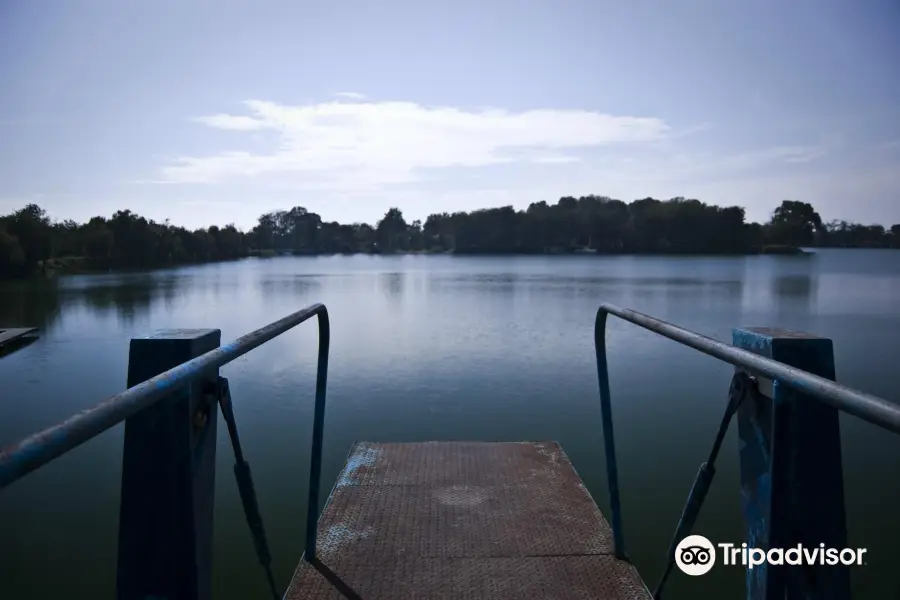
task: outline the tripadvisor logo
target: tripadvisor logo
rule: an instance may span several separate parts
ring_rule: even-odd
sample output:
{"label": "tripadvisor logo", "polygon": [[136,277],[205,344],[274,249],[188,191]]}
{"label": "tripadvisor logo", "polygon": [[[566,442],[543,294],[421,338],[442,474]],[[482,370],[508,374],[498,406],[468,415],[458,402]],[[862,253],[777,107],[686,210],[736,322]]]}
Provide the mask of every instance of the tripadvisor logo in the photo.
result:
{"label": "tripadvisor logo", "polygon": [[696,576],[705,574],[711,570],[715,563],[716,555],[714,545],[706,538],[699,535],[692,535],[684,538],[678,545],[675,552],[675,560],[678,567],[687,575]]}
{"label": "tripadvisor logo", "polygon": [[774,548],[767,551],[759,548],[750,548],[745,544],[720,543],[716,545],[702,535],[691,535],[683,539],[675,549],[675,564],[685,573],[692,576],[698,576],[708,573],[716,563],[717,547],[724,566],[743,566],[749,569],[765,564],[778,565],[818,565],[822,566],[851,565],[865,565],[863,557],[867,550],[859,548],[828,548],[823,544],[810,548],[799,545],[788,548]]}

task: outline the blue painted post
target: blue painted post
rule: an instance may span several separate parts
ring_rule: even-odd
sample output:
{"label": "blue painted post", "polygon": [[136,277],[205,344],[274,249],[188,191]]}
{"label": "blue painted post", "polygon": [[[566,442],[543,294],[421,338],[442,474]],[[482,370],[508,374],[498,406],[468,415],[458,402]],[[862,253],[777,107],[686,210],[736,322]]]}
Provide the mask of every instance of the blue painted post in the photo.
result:
{"label": "blue painted post", "polygon": [[[125,428],[119,532],[117,583],[117,600],[145,600],[150,597],[171,600],[209,600],[211,596],[211,563],[217,408],[215,386],[218,373],[217,368],[191,385],[173,389],[171,397],[160,401],[128,419]],[[131,339],[127,385],[131,387],[218,347],[220,343],[220,330],[165,330],[149,337]]]}
{"label": "blue painted post", "polygon": [[[742,504],[749,547],[762,549],[795,547],[799,544],[808,549],[845,548],[847,543],[839,419],[837,410],[807,395],[794,392],[785,386],[759,379],[759,391],[744,399],[738,413]],[[747,570],[747,600],[848,600],[850,596],[849,570],[844,565],[786,566],[760,566]],[[832,340],[807,334],[770,328],[734,329],[733,345],[829,379],[835,380]]]}

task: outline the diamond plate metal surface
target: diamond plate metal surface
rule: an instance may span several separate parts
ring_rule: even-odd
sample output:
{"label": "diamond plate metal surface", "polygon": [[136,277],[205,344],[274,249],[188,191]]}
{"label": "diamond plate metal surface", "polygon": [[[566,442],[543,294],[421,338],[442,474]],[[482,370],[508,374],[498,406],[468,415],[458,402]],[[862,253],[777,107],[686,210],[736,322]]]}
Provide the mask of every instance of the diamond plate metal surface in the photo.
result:
{"label": "diamond plate metal surface", "polygon": [[558,443],[433,442],[402,444],[377,444],[362,442],[354,446],[319,522],[317,565],[301,561],[285,598],[291,600],[323,599],[382,600],[465,598],[470,599],[651,599],[634,567],[613,557],[612,532]]}

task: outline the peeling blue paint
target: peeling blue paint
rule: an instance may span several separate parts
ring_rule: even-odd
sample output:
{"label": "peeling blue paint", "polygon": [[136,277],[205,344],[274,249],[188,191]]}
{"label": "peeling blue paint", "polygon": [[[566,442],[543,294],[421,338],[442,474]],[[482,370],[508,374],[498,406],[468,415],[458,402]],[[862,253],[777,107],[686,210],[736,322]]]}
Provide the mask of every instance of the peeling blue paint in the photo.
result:
{"label": "peeling blue paint", "polygon": [[348,459],[346,465],[335,487],[343,487],[349,485],[353,485],[357,483],[354,478],[356,473],[360,468],[373,465],[377,460],[381,452],[365,443],[360,443],[353,454]]}
{"label": "peeling blue paint", "polygon": [[336,555],[344,546],[369,537],[375,531],[368,527],[362,530],[356,529],[345,524],[335,524],[330,526],[321,534],[318,542],[319,554],[325,558]]}
{"label": "peeling blue paint", "polygon": [[[749,548],[768,548],[771,541],[771,531],[772,457],[770,436],[775,415],[774,404],[770,399],[753,391],[751,396],[746,398],[739,411],[740,466],[741,472],[741,504],[745,522],[746,542]],[[760,355],[771,357],[772,337],[765,332],[746,329],[737,329],[733,331],[733,345]],[[764,567],[745,570],[745,577],[748,600],[761,600],[767,597],[767,590],[771,584],[768,572]]]}
{"label": "peeling blue paint", "polygon": [[335,545],[352,541],[364,538],[368,536],[368,532],[355,530],[344,524],[336,524],[328,527],[323,536],[321,543],[323,546],[330,545]]}
{"label": "peeling blue paint", "polygon": [[735,329],[733,332],[733,345],[763,355],[767,355],[771,339],[754,332],[744,329]]}
{"label": "peeling blue paint", "polygon": [[[831,380],[835,379],[831,340],[783,330],[750,329],[733,331],[733,345],[789,366],[794,370],[773,378],[771,398],[756,396],[753,407],[744,407],[739,419],[741,446],[741,502],[745,520],[748,547],[761,549],[818,543],[824,536],[831,547],[845,547],[846,541],[840,451],[840,439],[836,408],[823,404],[802,402],[805,393],[821,398],[823,389],[813,387],[804,376],[811,374]],[[849,578],[845,569],[813,570],[794,583],[798,597],[820,597],[832,600],[845,600],[850,597]],[[752,600],[784,596],[786,582],[783,570],[762,564],[746,571],[747,599]],[[803,512],[803,518],[791,520],[790,516]]]}

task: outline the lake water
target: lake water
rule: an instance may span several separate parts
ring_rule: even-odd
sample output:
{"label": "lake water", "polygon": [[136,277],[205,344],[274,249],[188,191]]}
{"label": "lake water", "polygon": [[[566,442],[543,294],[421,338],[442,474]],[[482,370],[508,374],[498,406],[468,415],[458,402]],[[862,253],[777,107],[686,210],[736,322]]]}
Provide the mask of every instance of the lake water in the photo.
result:
{"label": "lake water", "polygon": [[[595,312],[601,300],[631,307],[727,342],[736,326],[779,326],[816,333],[834,339],[838,380],[897,402],[900,397],[900,251],[824,250],[811,257],[463,257],[439,256],[279,258],[195,266],[157,272],[67,277],[54,283],[6,284],[0,288],[0,325],[42,327],[40,341],[0,360],[0,445],[52,424],[124,388],[129,338],[162,328],[220,328],[225,342],[316,301],[326,303],[333,323],[322,487],[330,489],[353,441],[471,440],[559,440],[605,514],[609,516],[592,333]],[[725,405],[731,367],[611,317],[608,346],[627,545],[642,575],[652,588],[662,569],[666,549],[699,464],[706,458]],[[3,598],[113,597],[122,437],[121,425],[0,493],[0,578]],[[315,374],[316,326],[310,321],[222,369],[230,381],[245,453],[252,467],[280,588],[284,589],[301,554]],[[868,548],[868,564],[853,571],[856,598],[899,597],[896,563],[900,557],[900,438],[846,416],[842,421],[850,545]],[[231,451],[223,428],[219,437],[215,524],[215,598],[265,597],[264,577],[256,562],[231,471]],[[735,426],[724,443],[717,477],[695,531],[715,541],[742,541]],[[743,571],[718,567],[702,578],[673,574],[669,597],[743,597]]]}

